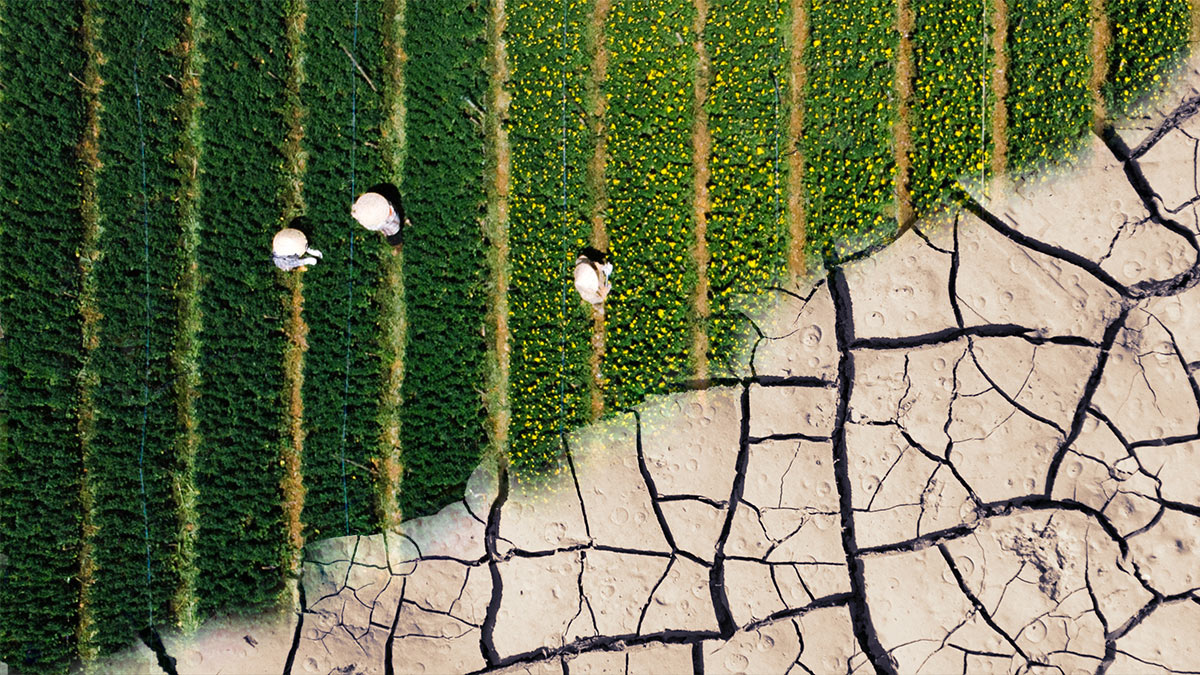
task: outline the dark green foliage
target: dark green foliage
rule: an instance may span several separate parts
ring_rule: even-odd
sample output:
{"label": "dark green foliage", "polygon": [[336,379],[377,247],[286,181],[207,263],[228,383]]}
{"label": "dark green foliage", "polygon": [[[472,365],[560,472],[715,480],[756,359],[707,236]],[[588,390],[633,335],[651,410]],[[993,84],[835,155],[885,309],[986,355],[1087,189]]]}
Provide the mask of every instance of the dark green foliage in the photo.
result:
{"label": "dark green foliage", "polygon": [[[590,235],[583,176],[595,142],[579,112],[589,65],[581,36],[587,18],[585,2],[546,2],[509,5],[506,46],[510,71],[512,99],[509,129],[511,165],[509,323],[512,352],[510,364],[510,461],[517,470],[544,466],[560,454],[559,430],[574,428],[588,419],[590,402],[588,385],[592,327],[590,307],[583,303],[573,288],[571,278],[575,257]],[[562,97],[564,84],[569,103],[564,130]],[[561,208],[565,191],[568,208]],[[562,11],[568,12],[564,31]]]}
{"label": "dark green foliage", "polygon": [[1163,79],[1186,52],[1190,22],[1188,0],[1106,0],[1105,9],[1108,14],[1112,38],[1107,57],[1108,71],[1103,91],[1111,114],[1124,112],[1131,105],[1148,94],[1161,88]]}
{"label": "dark green foliage", "polygon": [[[352,161],[356,176],[353,190],[359,193],[381,181],[382,163],[378,147],[383,113],[382,92],[374,92],[357,72],[343,49],[351,51],[376,86],[383,82],[382,11],[379,0],[362,0],[359,5],[357,48],[354,44],[355,2],[310,2],[303,49],[306,79],[301,88],[302,103],[306,108],[304,145],[310,156],[304,180],[310,245],[325,254],[323,260],[304,274],[304,316],[309,328],[303,395],[306,434],[302,470],[306,490],[303,517],[308,538],[346,535],[345,501],[343,497],[342,454],[344,447],[350,528],[353,533],[368,534],[378,528],[374,505],[372,460],[379,455],[381,431],[378,418],[382,376],[378,342],[382,309],[375,299],[384,275],[382,256],[392,255],[380,235],[365,230],[350,217]],[[352,102],[356,110],[358,146],[352,149]],[[345,445],[342,441],[343,399],[346,403]],[[350,329],[349,364],[347,360],[347,321]],[[347,365],[349,369],[349,390],[344,400]]]}
{"label": "dark green foliage", "polygon": [[486,344],[482,331],[486,308],[485,259],[480,220],[483,212],[483,156],[481,103],[487,85],[484,69],[486,4],[480,0],[447,0],[409,3],[406,12],[407,155],[404,180],[405,206],[413,225],[405,233],[405,289],[408,326],[401,432],[405,471],[401,491],[401,510],[406,518],[425,515],[458,498],[487,441],[482,393]]}
{"label": "dark green foliage", "polygon": [[201,129],[198,267],[201,278],[199,305],[202,316],[199,363],[201,377],[196,412],[201,439],[196,458],[199,528],[196,552],[201,609],[254,611],[273,604],[281,593],[285,530],[282,520],[280,454],[284,416],[282,355],[284,302],[282,286],[269,260],[271,237],[283,225],[282,184],[286,58],[282,0],[263,0],[254,2],[206,2],[203,9],[205,31],[198,46],[204,56]]}
{"label": "dark green foliage", "polygon": [[[96,4],[100,30],[95,49],[103,54],[99,156],[102,168],[97,177],[101,257],[95,267],[100,340],[91,357],[98,380],[94,390],[95,430],[85,462],[92,499],[94,581],[87,599],[95,633],[90,640],[104,653],[126,647],[149,622],[152,607],[156,624],[170,624],[169,600],[179,581],[173,554],[178,525],[171,485],[175,465],[173,447],[181,428],[176,413],[171,355],[175,324],[174,285],[181,272],[181,218],[176,197],[182,169],[171,160],[184,129],[172,115],[181,98],[177,83],[183,76],[178,39],[187,10],[183,3],[169,0],[108,0]],[[148,584],[146,546],[138,456],[143,441],[152,583]],[[146,201],[144,210],[135,69],[145,132]]]}
{"label": "dark green foliage", "polygon": [[1009,91],[1006,101],[1008,114],[1009,168],[1018,171],[1027,171],[1064,158],[1077,146],[1088,130],[1091,121],[1092,103],[1089,91],[1091,34],[1088,0],[1013,0],[1009,5]]}
{"label": "dark green foliage", "polygon": [[78,3],[5,2],[0,20],[0,153],[0,249],[5,253],[0,269],[0,315],[5,336],[4,373],[7,437],[4,460],[0,467],[0,553],[8,559],[0,583],[0,659],[18,669],[41,673],[64,669],[73,652],[79,599],[80,495],[81,461],[76,417],[78,402],[77,376],[82,356],[79,307],[81,223],[81,172],[75,149],[83,134],[84,110],[80,87],[67,74],[82,75],[85,59],[80,43],[81,7]]}

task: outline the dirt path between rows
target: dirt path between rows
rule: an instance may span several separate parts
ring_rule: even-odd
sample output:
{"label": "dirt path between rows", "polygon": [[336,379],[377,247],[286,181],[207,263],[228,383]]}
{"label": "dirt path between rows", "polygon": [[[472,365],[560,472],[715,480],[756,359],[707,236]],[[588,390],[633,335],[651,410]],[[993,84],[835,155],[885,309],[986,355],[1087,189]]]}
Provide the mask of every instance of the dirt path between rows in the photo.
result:
{"label": "dirt path between rows", "polygon": [[[602,89],[606,80],[609,55],[605,44],[604,31],[611,8],[611,0],[595,0],[585,32],[585,48],[591,59],[591,66],[585,86],[585,93],[588,110],[589,131],[594,141],[593,153],[588,162],[586,177],[587,192],[593,198],[590,205],[591,243],[594,248],[607,252],[609,244],[605,218],[608,197],[605,176],[607,161],[607,100]],[[603,414],[603,373],[602,366],[606,341],[604,313],[593,313],[592,349],[589,362],[591,375],[588,387],[590,398],[590,414],[593,421]]]}
{"label": "dirt path between rows", "polygon": [[79,653],[86,663],[95,659],[95,648],[88,639],[93,630],[90,609],[95,567],[93,542],[98,533],[91,516],[95,504],[90,485],[91,443],[95,430],[95,420],[93,394],[98,383],[98,375],[92,362],[94,351],[99,345],[99,326],[102,316],[97,307],[97,291],[93,268],[101,255],[98,247],[100,211],[97,201],[97,175],[99,171],[100,95],[103,85],[98,69],[102,56],[97,49],[97,22],[94,2],[88,1],[83,4],[82,46],[88,60],[82,74],[81,92],[85,107],[85,127],[77,151],[81,166],[81,216],[83,235],[79,257],[80,279],[80,293],[79,306],[84,353],[79,378],[79,405],[78,428],[83,470],[80,486],[81,491],[82,531],[79,578],[81,587],[78,631]]}
{"label": "dirt path between rows", "polygon": [[505,122],[508,116],[511,99],[505,88],[510,76],[503,36],[507,21],[505,0],[491,2],[487,25],[488,53],[486,66],[489,76],[485,124],[485,141],[487,200],[485,234],[490,243],[488,262],[493,282],[489,304],[490,310],[486,323],[492,338],[488,348],[489,378],[487,406],[490,422],[490,433],[493,452],[502,457],[507,444],[511,412],[508,393],[511,351],[510,343],[508,294],[511,269],[509,257],[509,198],[511,182],[511,161],[510,148]]}
{"label": "dirt path between rows", "polygon": [[200,93],[199,62],[195,48],[196,5],[189,7],[180,36],[182,59],[180,75],[181,99],[177,114],[184,131],[181,135],[177,163],[181,175],[177,196],[180,213],[182,270],[178,283],[177,336],[171,355],[171,362],[177,375],[176,410],[182,432],[176,451],[180,469],[173,474],[173,492],[177,497],[179,585],[173,595],[172,604],[183,630],[194,630],[199,622],[197,609],[195,547],[198,519],[195,507],[197,492],[194,479],[195,458],[199,442],[195,412],[199,374],[197,362],[198,348],[197,336],[201,321],[198,306],[198,278],[196,262],[196,249],[198,242],[196,210],[198,198],[199,122]]}
{"label": "dirt path between rows", "polygon": [[693,195],[693,219],[695,231],[695,242],[693,254],[697,270],[697,279],[694,298],[694,310],[697,320],[694,328],[692,352],[696,379],[705,380],[708,374],[707,356],[709,344],[705,323],[710,314],[708,298],[709,290],[708,267],[710,256],[707,245],[707,219],[711,205],[708,186],[711,176],[709,164],[712,141],[708,124],[707,104],[711,74],[711,59],[704,40],[705,28],[708,19],[709,7],[708,0],[695,0],[696,13],[693,31],[695,38],[694,47],[696,58],[694,80],[692,154],[694,172]]}
{"label": "dirt path between rows", "polygon": [[[404,298],[403,259],[402,253],[385,260],[385,278],[380,297],[383,308],[381,343],[384,369],[384,380],[380,404],[383,423],[380,453],[381,461],[377,494],[380,521],[387,532],[398,528],[402,520],[398,499],[403,472],[400,424],[401,395],[405,369],[404,354],[407,326]],[[382,155],[386,174],[393,184],[400,185],[406,148],[404,89],[404,70],[407,58],[403,48],[406,0],[385,0],[383,16],[385,21],[384,30],[385,73],[384,100],[387,113],[381,133]]]}
{"label": "dirt path between rows", "polygon": [[1008,7],[1007,0],[994,0],[992,16],[992,38],[991,43],[993,54],[991,85],[991,92],[993,99],[991,122],[993,149],[991,161],[991,173],[998,179],[1003,176],[1007,163],[1007,116],[1006,98],[1008,91],[1008,72],[1009,62],[1007,48],[1008,22]]}
{"label": "dirt path between rows", "polygon": [[1092,32],[1091,51],[1092,71],[1089,78],[1088,89],[1092,99],[1093,129],[1098,132],[1103,126],[1108,116],[1103,95],[1103,85],[1107,77],[1108,61],[1107,57],[1112,38],[1110,25],[1105,6],[1105,0],[1090,0],[1090,15]]}
{"label": "dirt path between rows", "polygon": [[789,112],[786,149],[788,160],[788,184],[787,215],[789,226],[789,242],[787,262],[787,273],[793,281],[805,275],[806,269],[804,252],[807,214],[803,188],[804,158],[800,142],[804,125],[804,91],[808,77],[804,54],[809,35],[807,0],[792,0],[789,30]]}
{"label": "dirt path between rows", "polygon": [[[281,451],[281,461],[284,471],[281,483],[287,550],[284,569],[287,601],[291,607],[299,607],[298,577],[305,542],[302,518],[305,494],[302,475],[302,461],[305,432],[303,426],[303,405],[304,355],[307,350],[307,327],[302,316],[303,302],[303,268],[296,272],[285,274],[284,283],[289,292],[284,298],[286,346],[284,352],[284,384],[287,407],[285,442]],[[286,110],[287,130],[284,147],[286,183],[283,192],[284,222],[288,223],[305,212],[303,193],[306,159],[303,147],[305,110],[300,96],[300,86],[304,79],[302,43],[307,9],[307,0],[294,0],[286,17],[285,30],[289,54],[289,67],[286,84],[287,106]]]}

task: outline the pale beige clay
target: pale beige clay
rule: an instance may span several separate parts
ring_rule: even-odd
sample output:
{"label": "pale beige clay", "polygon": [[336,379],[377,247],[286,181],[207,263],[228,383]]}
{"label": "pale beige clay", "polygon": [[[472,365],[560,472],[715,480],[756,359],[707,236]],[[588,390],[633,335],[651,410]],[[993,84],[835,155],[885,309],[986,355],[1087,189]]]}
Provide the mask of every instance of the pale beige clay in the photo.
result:
{"label": "pale beige clay", "polygon": [[570,435],[571,462],[539,486],[517,484],[492,462],[478,467],[463,501],[387,535],[326,540],[307,546],[302,613],[275,624],[210,630],[166,643],[183,673],[280,672],[290,653],[294,673],[453,673],[690,673],[848,673],[1169,673],[1200,669],[1200,378],[1200,288],[1197,281],[1197,160],[1200,114],[1155,132],[1200,81],[1194,67],[1191,80],[1148,117],[1121,124],[1118,137],[1131,149],[1153,136],[1138,166],[1158,196],[1135,191],[1116,151],[1096,138],[1073,172],[1001,186],[975,197],[979,207],[919,225],[878,255],[763,299],[753,319],[762,335],[737,382],[662,398]]}

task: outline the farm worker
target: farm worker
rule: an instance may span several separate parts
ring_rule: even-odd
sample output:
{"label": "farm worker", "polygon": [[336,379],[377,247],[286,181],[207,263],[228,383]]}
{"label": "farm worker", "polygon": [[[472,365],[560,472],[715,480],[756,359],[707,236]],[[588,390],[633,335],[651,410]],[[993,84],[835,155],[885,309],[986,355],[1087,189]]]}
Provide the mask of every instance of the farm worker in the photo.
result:
{"label": "farm worker", "polygon": [[402,224],[407,227],[410,223],[404,215],[403,206],[398,200],[394,203],[382,194],[374,191],[369,191],[362,194],[354,203],[351,210],[352,216],[364,227],[370,230],[378,231],[385,236],[386,241],[394,247],[398,247],[403,240]]}
{"label": "farm worker", "polygon": [[288,271],[311,264],[315,264],[322,255],[320,251],[308,248],[306,235],[298,229],[286,228],[277,232],[273,239],[272,261],[281,270]]}
{"label": "farm worker", "polygon": [[577,258],[574,270],[574,283],[577,290],[583,300],[591,304],[598,310],[603,311],[603,304],[611,288],[609,280],[613,267],[610,262],[604,262],[603,255],[597,251],[585,249]]}

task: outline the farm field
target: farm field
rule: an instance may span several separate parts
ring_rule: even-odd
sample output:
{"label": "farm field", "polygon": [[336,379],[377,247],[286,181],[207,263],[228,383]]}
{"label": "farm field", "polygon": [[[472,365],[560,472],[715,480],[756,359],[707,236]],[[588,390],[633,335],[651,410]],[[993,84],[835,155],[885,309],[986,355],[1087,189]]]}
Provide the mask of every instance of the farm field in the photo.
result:
{"label": "farm field", "polygon": [[[562,432],[699,380],[736,374],[753,327],[743,316],[745,295],[870,252],[946,202],[955,184],[1041,169],[1070,157],[1097,118],[1137,107],[1187,50],[1198,8],[1180,0],[1107,0],[1099,17],[1086,0],[793,0],[515,0],[504,2],[96,0],[60,7],[30,0],[0,1],[0,483],[0,661],[21,672],[57,672],[154,636],[153,627],[193,626],[206,615],[274,610],[297,602],[296,574],[307,541],[397,527],[457,499],[481,456],[499,455],[530,480],[558,466]],[[355,196],[382,183],[400,189],[411,224],[398,251],[349,218]],[[587,245],[609,253],[614,287],[602,315],[580,301],[569,279],[576,253]],[[280,273],[268,261],[271,235],[297,220],[324,258],[302,272]]]}

